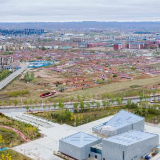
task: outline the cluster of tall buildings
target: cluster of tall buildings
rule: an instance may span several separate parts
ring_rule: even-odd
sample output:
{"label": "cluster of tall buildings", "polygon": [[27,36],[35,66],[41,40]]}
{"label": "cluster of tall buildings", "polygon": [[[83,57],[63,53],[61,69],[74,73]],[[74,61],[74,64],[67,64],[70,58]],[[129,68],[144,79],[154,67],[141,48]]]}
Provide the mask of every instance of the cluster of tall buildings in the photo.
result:
{"label": "cluster of tall buildings", "polygon": [[44,29],[25,29],[19,30],[21,29],[18,30],[14,29],[10,30],[6,29],[4,30],[0,29],[0,34],[4,36],[9,35],[15,35],[13,36],[22,35],[32,35],[37,34],[35,35],[40,35],[44,33]]}
{"label": "cluster of tall buildings", "polygon": [[70,136],[64,138],[59,141],[59,151],[63,154],[78,160],[86,160],[91,157],[100,160],[139,160],[146,155],[151,152],[152,149],[156,148],[159,144],[159,136],[155,134],[144,132],[144,126],[145,122],[144,118],[136,115],[132,113],[122,110],[117,114],[109,121],[99,125],[92,128],[93,133],[97,134],[97,137],[86,133],[80,132]]}
{"label": "cluster of tall buildings", "polygon": [[7,69],[11,69],[14,67],[12,65],[13,61],[13,57],[11,56],[0,56],[0,70]]}

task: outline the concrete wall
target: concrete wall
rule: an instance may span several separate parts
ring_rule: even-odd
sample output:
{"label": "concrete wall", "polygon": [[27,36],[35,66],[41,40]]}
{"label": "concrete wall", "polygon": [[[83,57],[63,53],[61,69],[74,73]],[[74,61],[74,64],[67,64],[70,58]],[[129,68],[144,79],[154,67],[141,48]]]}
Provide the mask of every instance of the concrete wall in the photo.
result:
{"label": "concrete wall", "polygon": [[133,124],[133,128],[131,129],[136,130],[144,131],[145,122],[144,118],[143,120]]}
{"label": "concrete wall", "polygon": [[97,160],[102,160],[102,155],[97,153],[91,152],[91,154],[90,154],[92,158],[96,158],[94,157],[97,156]]}
{"label": "concrete wall", "polygon": [[80,160],[82,160],[81,152],[81,148],[79,148],[70,144],[67,143],[61,140],[59,142],[59,151],[62,153],[74,158]]}
{"label": "concrete wall", "polygon": [[74,158],[78,160],[87,160],[89,156],[90,153],[91,155],[90,147],[95,145],[101,143],[101,139],[100,139],[96,141],[84,146],[85,147],[80,148],[67,143],[62,140],[59,141],[59,151],[62,153]]}
{"label": "concrete wall", "polygon": [[128,146],[125,153],[125,159],[123,160],[138,160],[142,158],[142,156],[143,156],[148,153],[159,144],[159,136],[157,136],[152,138],[151,138],[142,142],[141,142]]}
{"label": "concrete wall", "polygon": [[[102,159],[105,158],[105,160],[138,160],[147,153],[148,153],[159,144],[159,137],[158,135],[154,137],[147,140],[142,141],[128,146],[126,146],[118,144],[108,141],[104,140],[102,141],[103,145],[102,155]],[[124,157],[123,155],[124,153]]]}

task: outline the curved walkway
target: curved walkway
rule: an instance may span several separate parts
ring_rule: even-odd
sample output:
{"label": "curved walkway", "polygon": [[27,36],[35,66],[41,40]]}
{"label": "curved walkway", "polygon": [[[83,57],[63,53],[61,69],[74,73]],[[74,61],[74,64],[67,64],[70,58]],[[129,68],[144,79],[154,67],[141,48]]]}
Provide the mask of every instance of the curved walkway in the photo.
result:
{"label": "curved walkway", "polygon": [[18,134],[20,134],[18,135],[26,141],[26,142],[30,142],[30,140],[22,133],[18,130],[15,129],[11,127],[0,125],[0,127],[8,129],[13,131],[17,133]]}

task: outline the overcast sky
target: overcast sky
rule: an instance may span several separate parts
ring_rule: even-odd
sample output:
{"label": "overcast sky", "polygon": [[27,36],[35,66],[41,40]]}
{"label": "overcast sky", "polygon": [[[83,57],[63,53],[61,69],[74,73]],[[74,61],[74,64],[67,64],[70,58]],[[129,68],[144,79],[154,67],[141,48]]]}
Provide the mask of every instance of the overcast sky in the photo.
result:
{"label": "overcast sky", "polygon": [[160,5],[159,0],[0,0],[0,22],[53,22],[74,21],[160,21]]}

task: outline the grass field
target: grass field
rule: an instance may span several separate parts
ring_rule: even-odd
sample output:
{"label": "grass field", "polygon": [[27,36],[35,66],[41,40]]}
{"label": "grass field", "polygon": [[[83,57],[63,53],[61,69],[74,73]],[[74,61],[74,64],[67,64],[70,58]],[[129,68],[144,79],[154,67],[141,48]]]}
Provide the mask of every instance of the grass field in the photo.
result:
{"label": "grass field", "polygon": [[[9,154],[11,156],[12,160],[31,160],[31,159],[13,150],[9,149],[10,150],[1,151],[0,154],[0,158],[2,158],[2,154],[6,155]],[[7,159],[6,158],[6,160],[7,160]]]}

